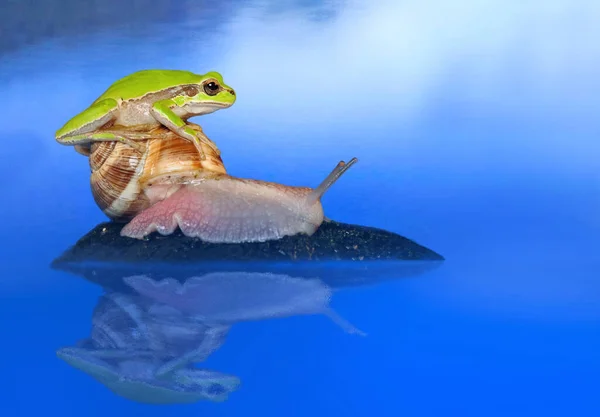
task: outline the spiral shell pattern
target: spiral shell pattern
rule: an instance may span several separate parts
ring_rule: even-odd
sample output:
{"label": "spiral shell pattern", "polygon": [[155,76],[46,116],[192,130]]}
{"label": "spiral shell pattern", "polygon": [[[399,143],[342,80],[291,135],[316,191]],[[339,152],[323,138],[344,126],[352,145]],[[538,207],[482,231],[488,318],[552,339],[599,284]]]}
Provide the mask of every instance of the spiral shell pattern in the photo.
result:
{"label": "spiral shell pattern", "polygon": [[227,173],[215,146],[202,145],[207,158],[201,162],[197,149],[192,143],[160,127],[153,135],[154,138],[139,142],[145,144],[145,151],[141,152],[125,144],[118,142],[97,142],[92,145],[89,160],[91,172],[91,187],[93,198],[100,209],[113,221],[126,222],[151,205],[151,201],[146,192],[154,185],[176,183],[189,178],[195,178],[208,172],[222,174]]}

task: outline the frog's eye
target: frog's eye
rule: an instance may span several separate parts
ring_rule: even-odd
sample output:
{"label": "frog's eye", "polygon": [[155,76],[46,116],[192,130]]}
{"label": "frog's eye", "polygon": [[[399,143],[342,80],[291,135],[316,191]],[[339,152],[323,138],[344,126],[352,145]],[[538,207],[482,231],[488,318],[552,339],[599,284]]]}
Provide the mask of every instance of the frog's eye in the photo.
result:
{"label": "frog's eye", "polygon": [[219,92],[220,88],[219,84],[215,81],[210,81],[204,85],[204,90],[209,96],[213,96],[217,94]]}
{"label": "frog's eye", "polygon": [[190,85],[184,87],[182,93],[190,97],[196,96],[198,93],[198,89],[196,86]]}

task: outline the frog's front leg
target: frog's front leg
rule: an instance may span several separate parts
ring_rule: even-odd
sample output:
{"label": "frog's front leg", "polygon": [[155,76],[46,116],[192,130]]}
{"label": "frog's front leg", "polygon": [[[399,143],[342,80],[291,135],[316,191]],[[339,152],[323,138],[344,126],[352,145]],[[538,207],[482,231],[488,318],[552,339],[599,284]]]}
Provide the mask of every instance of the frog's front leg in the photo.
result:
{"label": "frog's front leg", "polygon": [[151,113],[157,121],[169,129],[183,138],[192,142],[198,150],[201,160],[205,160],[206,157],[201,145],[202,141],[201,133],[196,131],[186,124],[186,122],[176,115],[172,109],[178,105],[172,99],[167,99],[155,102],[151,109]]}
{"label": "frog's front leg", "polygon": [[105,99],[93,104],[84,111],[70,119],[63,127],[56,132],[56,141],[64,145],[78,145],[77,152],[84,150],[85,146],[96,141],[116,141],[124,143],[142,152],[144,147],[127,137],[117,134],[98,130],[115,119],[118,111],[118,103],[113,99]]}

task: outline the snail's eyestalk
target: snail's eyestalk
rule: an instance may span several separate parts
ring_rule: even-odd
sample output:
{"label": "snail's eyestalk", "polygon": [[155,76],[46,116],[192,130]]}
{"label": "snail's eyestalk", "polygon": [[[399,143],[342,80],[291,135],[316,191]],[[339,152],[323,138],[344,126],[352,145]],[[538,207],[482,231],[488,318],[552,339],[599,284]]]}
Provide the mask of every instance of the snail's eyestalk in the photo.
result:
{"label": "snail's eyestalk", "polygon": [[319,186],[312,190],[307,197],[307,201],[309,205],[311,205],[320,200],[327,190],[355,163],[358,162],[358,159],[354,157],[347,163],[341,160],[337,165],[332,171]]}

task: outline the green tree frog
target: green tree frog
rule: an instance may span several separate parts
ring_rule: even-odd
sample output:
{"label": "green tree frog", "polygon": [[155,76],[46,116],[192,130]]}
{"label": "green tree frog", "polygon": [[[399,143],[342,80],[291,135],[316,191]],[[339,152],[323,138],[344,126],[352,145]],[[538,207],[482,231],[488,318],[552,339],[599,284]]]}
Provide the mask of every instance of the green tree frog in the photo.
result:
{"label": "green tree frog", "polygon": [[96,141],[119,141],[138,149],[142,148],[135,140],[147,139],[149,135],[142,133],[101,130],[101,128],[112,126],[146,126],[150,129],[161,124],[185,139],[195,144],[202,160],[206,158],[200,144],[204,138],[203,133],[191,129],[186,122],[190,117],[208,114],[218,110],[232,106],[236,99],[235,91],[223,82],[222,74],[212,71],[203,75],[181,70],[163,70],[153,69],[138,71],[116,81],[86,109],[72,118],[56,132],[56,140],[63,145],[75,145],[78,150],[89,146]]}

